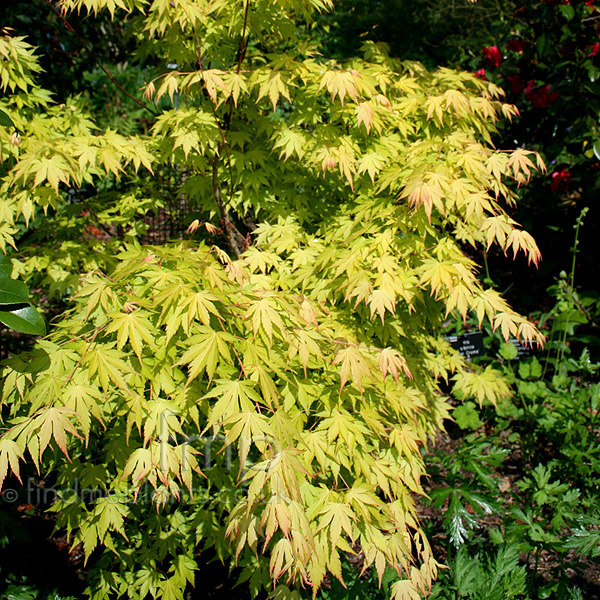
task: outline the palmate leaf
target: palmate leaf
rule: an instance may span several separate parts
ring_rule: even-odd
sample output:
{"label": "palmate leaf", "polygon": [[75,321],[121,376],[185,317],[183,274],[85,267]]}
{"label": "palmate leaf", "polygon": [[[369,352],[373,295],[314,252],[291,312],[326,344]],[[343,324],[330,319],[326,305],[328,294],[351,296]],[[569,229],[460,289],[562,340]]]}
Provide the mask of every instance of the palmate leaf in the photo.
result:
{"label": "palmate leaf", "polygon": [[337,546],[340,537],[343,531],[349,538],[353,540],[355,536],[353,521],[356,521],[356,517],[348,503],[328,502],[323,508],[320,513],[321,517],[317,531],[327,527],[329,533],[332,546]]}
{"label": "palmate leaf", "polygon": [[372,291],[367,301],[371,310],[371,319],[377,311],[383,325],[386,309],[390,314],[395,314],[395,309],[396,299],[395,295],[390,289],[380,288]]}
{"label": "palmate leaf", "polygon": [[50,442],[52,437],[60,449],[68,458],[67,441],[67,433],[78,438],[79,435],[71,420],[77,414],[73,410],[58,406],[54,407],[47,408],[38,416],[34,420],[31,426],[38,429],[37,438],[39,445],[36,449],[39,450],[39,458],[41,463],[42,456]]}
{"label": "palmate leaf", "polygon": [[156,480],[155,476],[148,477],[153,471],[155,467],[152,456],[152,451],[148,448],[139,448],[131,453],[123,469],[121,476],[124,479],[130,476],[134,486],[140,486],[147,477],[149,478],[149,481],[155,485]]}
{"label": "palmate leaf", "polygon": [[519,325],[521,320],[516,314],[507,312],[500,312],[495,315],[493,322],[493,329],[494,331],[499,328],[505,340],[517,335]]}
{"label": "palmate leaf", "polygon": [[189,339],[189,347],[181,358],[178,364],[189,364],[188,381],[196,378],[205,370],[211,380],[213,378],[217,365],[221,360],[231,364],[232,360],[229,346],[234,340],[230,335],[225,332],[219,332],[205,327],[203,332]]}
{"label": "palmate leaf", "polygon": [[0,439],[0,490],[8,472],[9,465],[12,472],[21,482],[19,464],[19,459],[23,459],[23,452],[19,447],[15,441],[8,439]]}
{"label": "palmate leaf", "polygon": [[250,448],[252,442],[257,443],[260,448],[264,448],[265,440],[274,440],[273,432],[267,419],[263,416],[253,411],[243,413],[235,414],[228,418],[225,425],[228,430],[226,434],[226,443],[232,443],[238,440],[240,471],[245,464]]}
{"label": "palmate leaf", "polygon": [[327,70],[322,77],[320,84],[321,88],[325,87],[330,94],[333,101],[337,96],[343,106],[344,100],[348,95],[355,103],[358,99],[359,90],[358,85],[360,74],[354,71]]}
{"label": "palmate leaf", "polygon": [[281,148],[280,156],[285,156],[286,160],[295,153],[300,160],[304,156],[305,152],[306,141],[305,136],[301,132],[286,128],[281,131],[278,135],[275,143],[273,147],[274,149]]}
{"label": "palmate leaf", "polygon": [[462,372],[454,375],[453,380],[455,382],[456,390],[468,398],[473,398],[477,400],[481,407],[486,400],[495,405],[500,401],[511,396],[511,392],[506,380],[501,373],[492,368],[489,364],[484,370],[471,372]]}
{"label": "palmate leaf", "polygon": [[71,381],[65,388],[63,397],[66,407],[75,411],[77,415],[79,424],[87,445],[89,438],[91,426],[91,417],[92,415],[102,422],[102,416],[101,408],[103,396],[99,389],[95,386],[88,385]]}
{"label": "palmate leaf", "polygon": [[205,399],[217,398],[217,401],[211,409],[206,428],[208,428],[219,423],[223,420],[240,413],[254,410],[255,403],[261,404],[261,398],[255,390],[255,383],[251,381],[239,381],[217,380],[215,386],[202,398]]}
{"label": "palmate leaf", "polygon": [[101,347],[94,347],[87,352],[85,359],[91,376],[97,375],[99,382],[104,390],[111,390],[111,382],[119,388],[128,388],[125,378],[125,374],[130,373],[132,368],[123,360],[124,353],[105,344]]}
{"label": "palmate leaf", "polygon": [[107,329],[107,333],[117,332],[117,349],[121,350],[128,341],[138,358],[141,358],[143,347],[142,342],[145,342],[145,346],[151,350],[155,348],[155,339],[151,332],[152,326],[143,312],[138,310],[126,313],[111,314],[111,323]]}
{"label": "palmate leaf", "polygon": [[362,390],[363,384],[363,376],[368,375],[368,367],[366,366],[364,358],[358,348],[352,346],[348,346],[338,351],[333,362],[334,365],[341,363],[340,378],[340,393],[349,379],[352,378],[352,380],[359,390]]}
{"label": "palmate leaf", "polygon": [[392,584],[391,588],[392,598],[394,600],[421,600],[421,595],[410,580],[400,580]]}
{"label": "palmate leaf", "polygon": [[273,344],[273,339],[274,325],[278,329],[281,335],[285,332],[285,327],[280,316],[280,310],[275,299],[267,296],[256,301],[251,304],[248,310],[248,317],[252,319],[252,327],[255,337],[260,329],[265,333],[270,343]]}
{"label": "palmate leaf", "polygon": [[364,125],[366,132],[369,133],[374,122],[374,111],[372,105],[368,102],[360,102],[356,107],[355,112],[358,123]]}
{"label": "palmate leaf", "polygon": [[423,273],[421,279],[421,283],[426,283],[430,285],[433,293],[437,297],[444,288],[451,292],[453,288],[455,279],[458,274],[457,270],[454,264],[448,261],[438,261],[434,259],[430,259],[423,264]]}
{"label": "palmate leaf", "polygon": [[358,173],[362,173],[367,172],[373,184],[375,181],[375,177],[385,165],[385,157],[378,153],[369,153],[362,156],[362,158],[357,162]]}
{"label": "palmate leaf", "polygon": [[33,185],[38,186],[46,180],[58,194],[58,186],[61,182],[68,185],[70,180],[70,171],[69,166],[63,157],[56,155],[50,158],[44,158],[38,159],[35,169],[35,177]]}
{"label": "palmate leaf", "polygon": [[258,99],[268,96],[274,112],[281,95],[291,102],[289,87],[282,79],[282,72],[269,69],[262,73],[255,79],[259,86]]}
{"label": "palmate leaf", "polygon": [[219,300],[216,296],[207,291],[203,290],[186,296],[182,305],[187,307],[187,313],[188,325],[191,325],[194,320],[198,319],[206,326],[210,326],[210,315],[219,316],[219,312],[215,304]]}
{"label": "palmate leaf", "polygon": [[162,596],[161,596],[163,600],[184,600],[184,595],[181,582],[177,577],[172,577],[165,580],[160,583],[160,588],[162,591]]}

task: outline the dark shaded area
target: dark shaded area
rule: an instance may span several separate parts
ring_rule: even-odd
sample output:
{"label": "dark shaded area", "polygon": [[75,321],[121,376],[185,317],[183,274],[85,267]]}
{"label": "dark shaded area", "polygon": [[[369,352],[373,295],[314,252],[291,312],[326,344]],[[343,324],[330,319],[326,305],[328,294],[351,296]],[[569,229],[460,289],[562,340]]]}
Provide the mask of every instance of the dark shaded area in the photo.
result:
{"label": "dark shaded area", "polygon": [[[14,29],[14,35],[23,36],[27,42],[37,47],[41,65],[45,72],[39,74],[39,80],[42,86],[53,91],[58,102],[64,101],[69,95],[85,92],[90,83],[83,74],[97,69],[97,61],[85,49],[75,33],[69,31],[48,2],[42,0],[17,0],[1,3],[0,10],[0,26]],[[126,30],[126,22],[119,20],[111,21],[103,12],[92,20],[84,15],[70,14],[67,21],[85,41],[98,61],[111,65],[121,62],[127,61],[133,47],[129,42]],[[114,95],[114,90],[110,89],[110,94]]]}
{"label": "dark shaded area", "polygon": [[0,501],[0,597],[7,593],[28,592],[43,598],[56,592],[63,596],[83,596],[84,586],[81,551],[77,549],[70,551],[70,546],[64,537],[53,536],[54,520],[52,514],[45,514],[42,507],[34,505],[35,493],[26,486],[21,486],[17,480],[12,479],[4,483]]}
{"label": "dark shaded area", "polygon": [[[50,485],[29,473],[23,476],[24,486],[13,478],[5,482],[0,498],[0,598],[10,597],[47,599],[55,596],[84,598],[87,571],[97,556],[93,552],[86,566],[84,563],[84,554],[81,545],[72,547],[72,543],[63,532],[54,532],[55,515],[46,511],[51,504],[45,500],[53,498],[53,494],[44,494],[44,486]],[[185,594],[186,600],[250,600],[249,592],[244,586],[236,587],[236,582],[239,572],[222,564],[211,550],[199,551],[196,557],[201,567],[196,574],[196,586],[187,590]],[[259,595],[258,600],[266,600],[267,594]]]}

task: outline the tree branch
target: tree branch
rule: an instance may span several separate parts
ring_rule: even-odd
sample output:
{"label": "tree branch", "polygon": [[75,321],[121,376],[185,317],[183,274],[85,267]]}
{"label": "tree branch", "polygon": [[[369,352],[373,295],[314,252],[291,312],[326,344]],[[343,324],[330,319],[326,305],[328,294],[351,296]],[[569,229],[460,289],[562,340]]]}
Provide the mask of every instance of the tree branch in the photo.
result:
{"label": "tree branch", "polygon": [[236,235],[237,231],[229,219],[228,210],[222,199],[218,179],[218,171],[219,157],[216,152],[212,164],[212,182],[213,194],[219,210],[221,220],[224,226],[229,244],[238,259],[242,252]]}

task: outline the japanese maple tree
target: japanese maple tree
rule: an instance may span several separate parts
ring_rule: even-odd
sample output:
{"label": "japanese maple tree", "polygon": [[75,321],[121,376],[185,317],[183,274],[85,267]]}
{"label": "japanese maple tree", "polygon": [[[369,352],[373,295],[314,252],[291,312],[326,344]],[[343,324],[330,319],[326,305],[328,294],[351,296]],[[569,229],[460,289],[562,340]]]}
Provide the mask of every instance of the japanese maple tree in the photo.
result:
{"label": "japanese maple tree", "polygon": [[[362,550],[365,568],[395,568],[394,599],[408,599],[428,590],[439,567],[417,521],[415,505],[424,472],[420,449],[440,428],[450,409],[438,383],[451,377],[464,396],[494,403],[509,391],[497,372],[468,365],[440,335],[441,322],[451,314],[487,319],[506,336],[534,343],[542,339],[533,325],[512,310],[497,291],[482,286],[465,246],[498,244],[505,252],[523,252],[536,264],[540,257],[534,241],[504,211],[516,199],[509,182],[525,183],[542,161],[526,150],[506,152],[493,148],[490,138],[498,118],[513,118],[515,108],[500,101],[498,88],[469,74],[391,59],[383,45],[365,44],[362,57],[340,63],[322,56],[312,39],[313,13],[330,8],[328,0],[62,0],[62,11],[109,12],[114,19],[128,17],[146,64],[162,65],[145,85],[144,99],[157,114],[149,137],[98,131],[78,101],[58,106],[35,84],[36,58],[30,45],[5,33],[0,39],[0,81],[6,94],[0,104],[21,130],[18,140],[1,127],[0,244],[4,251],[18,243],[19,230],[41,220],[50,228],[77,227],[92,210],[108,232],[116,223],[124,232],[105,243],[84,234],[44,253],[21,249],[23,260],[12,265],[26,279],[44,274],[43,284],[70,298],[70,307],[29,355],[14,358],[4,369],[2,402],[8,428],[0,439],[0,483],[26,460],[55,474],[58,490],[99,489],[93,500],[64,492],[53,506],[59,525],[94,558],[89,577],[90,596],[179,599],[194,581],[201,549],[210,547],[239,566],[253,593],[269,587],[277,598],[297,598],[298,587],[309,587],[316,595],[326,576],[340,577],[344,554]],[[159,247],[141,245],[137,215],[162,200],[151,173],[168,168],[179,179],[176,193],[202,216],[190,224],[197,237]],[[94,183],[97,193],[75,212],[68,200],[69,189]]]}

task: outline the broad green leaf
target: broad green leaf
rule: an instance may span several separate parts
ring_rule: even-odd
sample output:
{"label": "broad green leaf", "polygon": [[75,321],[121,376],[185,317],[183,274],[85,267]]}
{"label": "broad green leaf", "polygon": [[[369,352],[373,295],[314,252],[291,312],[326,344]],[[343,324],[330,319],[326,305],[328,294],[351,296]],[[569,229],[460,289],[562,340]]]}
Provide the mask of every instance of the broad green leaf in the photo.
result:
{"label": "broad green leaf", "polygon": [[1,253],[0,254],[0,286],[2,286],[2,280],[5,278],[10,278],[12,271],[12,261],[8,257]]}
{"label": "broad green leaf", "polygon": [[19,332],[32,335],[44,335],[46,331],[45,323],[42,317],[32,305],[18,305],[14,310],[0,310],[0,322],[12,329]]}
{"label": "broad green leaf", "polygon": [[559,9],[567,21],[571,21],[574,18],[575,14],[575,9],[569,4],[560,4]]}
{"label": "broad green leaf", "polygon": [[20,281],[15,280],[0,276],[0,308],[4,305],[19,304],[29,304],[29,293],[26,285]]}

